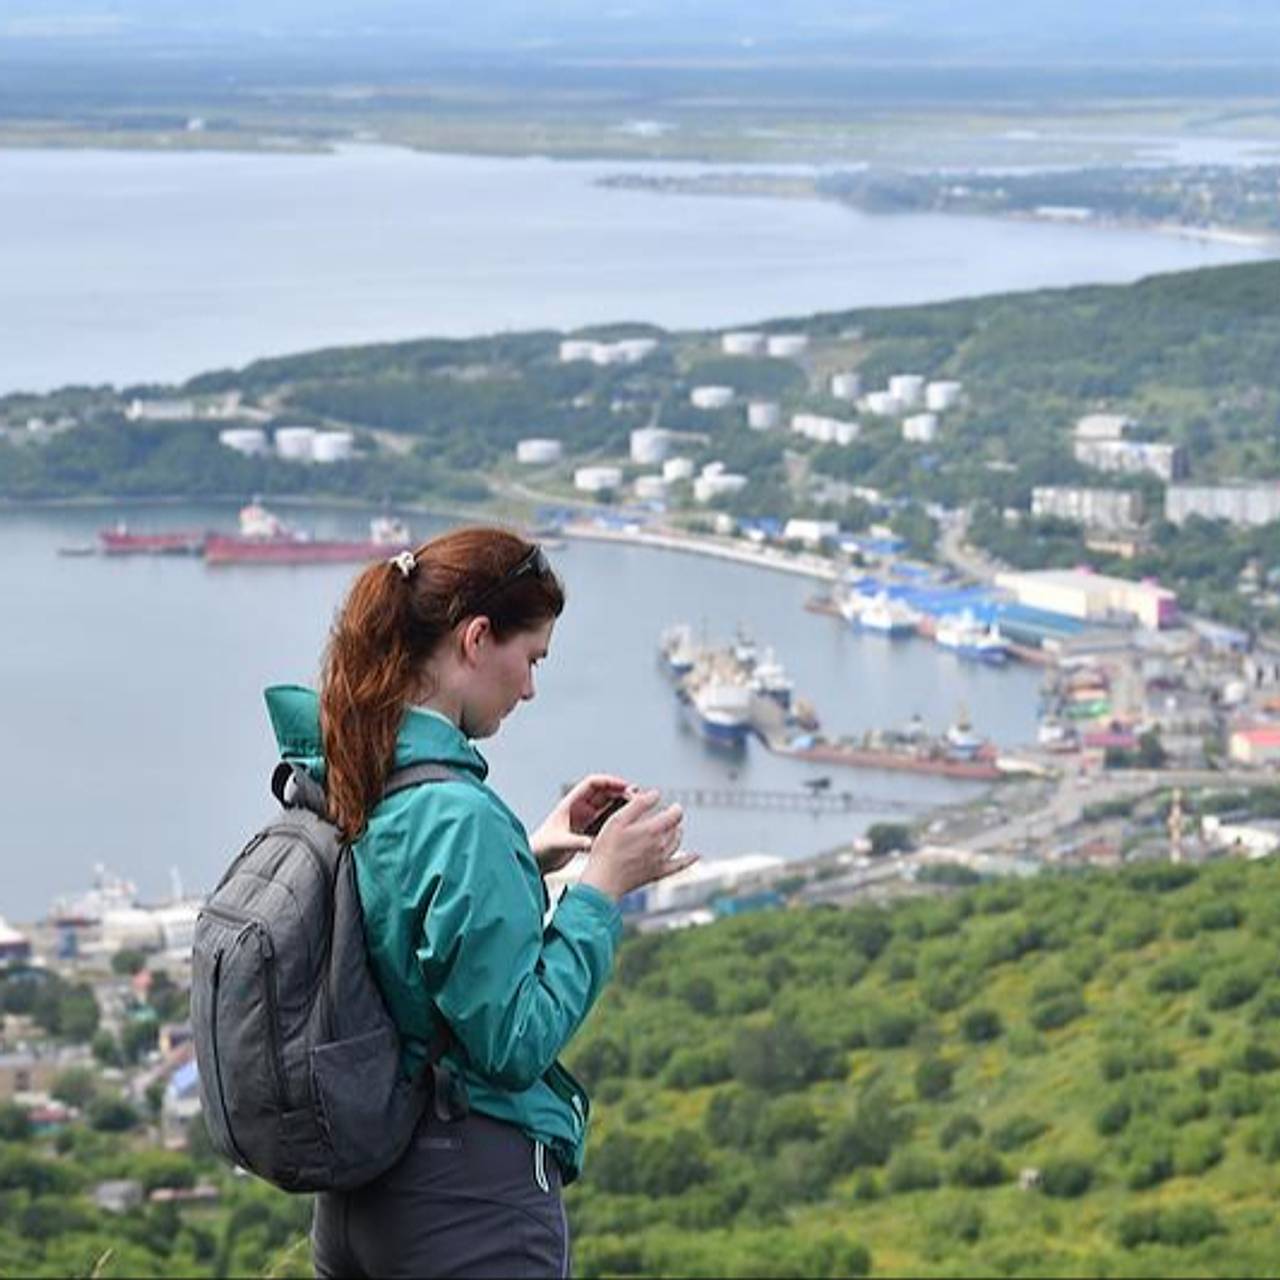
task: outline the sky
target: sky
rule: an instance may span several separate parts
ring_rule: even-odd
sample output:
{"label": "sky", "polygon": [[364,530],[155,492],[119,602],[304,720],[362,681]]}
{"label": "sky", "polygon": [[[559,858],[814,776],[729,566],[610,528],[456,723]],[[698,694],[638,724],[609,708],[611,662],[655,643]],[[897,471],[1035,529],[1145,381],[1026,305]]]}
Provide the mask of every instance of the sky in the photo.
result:
{"label": "sky", "polygon": [[194,0],[0,0],[0,43],[69,41],[120,44],[330,43],[338,50],[344,40],[407,42],[426,51],[469,51],[503,57],[558,58],[593,55],[840,58],[914,61],[1031,62],[1258,60],[1280,56],[1280,4],[1275,0],[1161,0],[949,0],[591,0],[478,0],[466,5],[453,0],[212,0],[201,6]]}

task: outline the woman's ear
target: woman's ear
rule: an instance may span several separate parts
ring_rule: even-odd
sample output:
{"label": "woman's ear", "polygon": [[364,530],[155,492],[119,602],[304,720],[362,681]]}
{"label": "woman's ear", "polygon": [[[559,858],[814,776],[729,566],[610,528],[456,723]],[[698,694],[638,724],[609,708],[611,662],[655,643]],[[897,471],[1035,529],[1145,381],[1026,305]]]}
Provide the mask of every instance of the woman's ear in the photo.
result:
{"label": "woman's ear", "polygon": [[465,663],[473,663],[477,660],[484,646],[492,640],[492,629],[490,619],[482,614],[469,619],[462,628],[460,635],[460,655]]}

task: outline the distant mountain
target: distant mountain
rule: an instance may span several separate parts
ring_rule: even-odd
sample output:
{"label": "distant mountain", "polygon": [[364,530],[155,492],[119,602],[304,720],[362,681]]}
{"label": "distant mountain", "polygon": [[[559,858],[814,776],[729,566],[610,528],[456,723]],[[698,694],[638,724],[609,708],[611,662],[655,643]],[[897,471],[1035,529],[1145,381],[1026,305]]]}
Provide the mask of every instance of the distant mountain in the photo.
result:
{"label": "distant mountain", "polygon": [[407,41],[424,51],[470,50],[489,54],[552,57],[587,54],[694,54],[748,57],[861,57],[877,59],[1076,62],[1102,61],[1262,59],[1280,54],[1280,9],[1269,0],[1223,0],[1215,6],[1176,0],[1155,7],[1138,0],[1059,0],[1015,6],[1000,0],[851,0],[792,0],[784,6],[768,0],[630,0],[624,5],[602,5],[586,0],[548,0],[532,6],[521,0],[491,0],[469,7],[433,0],[227,0],[199,7],[186,0],[0,0],[0,37],[57,40],[220,42],[231,36],[255,42]]}

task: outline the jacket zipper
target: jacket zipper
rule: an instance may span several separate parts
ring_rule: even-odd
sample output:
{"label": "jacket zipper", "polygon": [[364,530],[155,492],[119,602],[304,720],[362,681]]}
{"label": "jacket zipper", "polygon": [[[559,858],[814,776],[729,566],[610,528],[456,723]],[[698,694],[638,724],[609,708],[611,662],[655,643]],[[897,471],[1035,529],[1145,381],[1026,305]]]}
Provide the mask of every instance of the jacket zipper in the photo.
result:
{"label": "jacket zipper", "polygon": [[534,1149],[535,1180],[543,1193],[549,1193],[550,1189],[545,1167],[545,1145],[539,1140],[535,1140]]}

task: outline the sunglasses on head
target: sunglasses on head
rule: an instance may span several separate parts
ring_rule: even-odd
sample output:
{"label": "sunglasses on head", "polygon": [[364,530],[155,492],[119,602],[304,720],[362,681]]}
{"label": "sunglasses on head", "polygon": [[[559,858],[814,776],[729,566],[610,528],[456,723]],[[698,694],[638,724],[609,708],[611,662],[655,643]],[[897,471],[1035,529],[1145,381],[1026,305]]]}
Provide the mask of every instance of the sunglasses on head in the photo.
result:
{"label": "sunglasses on head", "polygon": [[542,578],[551,574],[551,568],[540,546],[535,544],[527,554],[495,583],[484,591],[470,603],[459,617],[476,615],[482,611],[485,604],[517,582],[527,577],[535,577]]}

